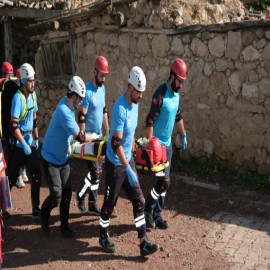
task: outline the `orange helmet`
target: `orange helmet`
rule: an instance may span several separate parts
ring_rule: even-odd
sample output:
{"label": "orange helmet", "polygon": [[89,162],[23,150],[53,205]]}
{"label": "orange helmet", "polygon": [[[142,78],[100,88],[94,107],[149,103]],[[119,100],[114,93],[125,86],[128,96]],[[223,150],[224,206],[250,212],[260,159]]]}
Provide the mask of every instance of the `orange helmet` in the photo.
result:
{"label": "orange helmet", "polygon": [[96,60],[95,65],[95,69],[96,69],[101,72],[105,74],[108,74],[109,72],[109,68],[107,59],[103,56],[99,56]]}
{"label": "orange helmet", "polygon": [[13,71],[13,66],[8,62],[3,62],[2,67],[2,72],[8,74],[14,74]]}
{"label": "orange helmet", "polygon": [[186,78],[187,68],[185,63],[182,59],[178,58],[176,58],[172,64],[171,67],[172,70],[180,79],[185,80]]}
{"label": "orange helmet", "polygon": [[162,147],[159,140],[155,137],[153,136],[149,139],[147,149],[153,151],[153,159],[154,163],[157,163],[161,161],[162,159],[163,152],[162,151]]}

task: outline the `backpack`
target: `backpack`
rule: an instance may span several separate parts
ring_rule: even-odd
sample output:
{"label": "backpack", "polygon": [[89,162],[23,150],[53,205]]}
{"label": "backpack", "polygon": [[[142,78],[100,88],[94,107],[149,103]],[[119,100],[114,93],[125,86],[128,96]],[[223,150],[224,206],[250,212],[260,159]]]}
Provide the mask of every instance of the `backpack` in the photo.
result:
{"label": "backpack", "polygon": [[[14,96],[17,92],[21,95],[24,101],[24,109],[18,120],[19,122],[23,118],[27,111],[27,104],[25,96],[20,88],[19,80],[15,77],[3,81],[0,90],[1,88],[0,95],[0,102],[1,106],[0,113],[0,137],[2,138],[6,138],[11,137],[13,136],[10,130],[11,108],[12,104],[12,100]],[[35,95],[32,93],[33,103],[34,101],[34,107],[37,107]]]}

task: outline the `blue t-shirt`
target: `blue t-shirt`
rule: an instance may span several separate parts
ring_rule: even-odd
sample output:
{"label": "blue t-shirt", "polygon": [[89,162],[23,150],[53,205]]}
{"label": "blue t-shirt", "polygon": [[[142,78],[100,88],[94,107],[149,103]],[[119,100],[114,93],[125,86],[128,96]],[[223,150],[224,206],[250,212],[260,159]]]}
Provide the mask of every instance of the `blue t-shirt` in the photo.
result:
{"label": "blue t-shirt", "polygon": [[97,88],[95,88],[92,82],[93,81],[91,81],[86,84],[86,95],[82,102],[81,106],[87,109],[87,112],[85,120],[85,131],[90,134],[95,132],[98,136],[102,136],[103,111],[104,106],[105,102],[105,89],[104,85],[101,86]]}
{"label": "blue t-shirt", "polygon": [[180,99],[179,93],[172,93],[172,92],[169,88],[168,84],[166,81],[167,90],[163,100],[163,104],[160,113],[153,126],[153,136],[157,137],[160,141],[162,145],[169,146],[171,143],[171,137],[173,130],[174,127],[176,114],[178,110]]}
{"label": "blue t-shirt", "polygon": [[138,104],[134,104],[130,106],[127,101],[124,93],[118,98],[113,107],[112,112],[112,116],[109,141],[108,142],[107,149],[106,153],[108,158],[113,164],[118,165],[122,165],[122,164],[118,157],[114,152],[111,145],[112,134],[116,131],[119,132],[123,132],[122,142],[122,146],[127,160],[129,162],[132,156],[132,149],[134,138],[135,131],[137,126],[138,116]]}
{"label": "blue t-shirt", "polygon": [[69,155],[69,149],[72,138],[73,135],[79,131],[79,127],[75,120],[75,114],[74,110],[69,107],[66,100],[66,97],[63,97],[60,101],[57,107],[54,112],[44,138],[41,154],[43,158],[47,161],[58,165],[62,165],[66,163]]}
{"label": "blue t-shirt", "polygon": [[[18,123],[18,127],[22,133],[27,132],[27,134],[23,135],[24,139],[27,143],[29,145],[31,145],[33,140],[32,132],[33,128],[33,121],[34,113],[38,111],[37,101],[37,97],[35,92],[33,92],[35,103],[31,94],[30,93],[27,99],[25,96],[27,105],[27,110],[24,116]],[[25,107],[25,103],[23,98],[21,94],[17,92],[12,99],[11,114],[11,116],[17,118],[18,120],[24,111]],[[22,148],[22,144],[17,140],[16,141],[16,146],[20,148]]]}

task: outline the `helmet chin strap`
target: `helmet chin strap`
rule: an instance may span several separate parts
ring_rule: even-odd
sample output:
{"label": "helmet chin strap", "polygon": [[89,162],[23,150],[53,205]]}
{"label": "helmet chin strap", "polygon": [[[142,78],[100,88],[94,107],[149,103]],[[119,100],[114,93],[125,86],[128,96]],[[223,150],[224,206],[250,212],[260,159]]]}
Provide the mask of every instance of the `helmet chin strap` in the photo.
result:
{"label": "helmet chin strap", "polygon": [[76,105],[76,100],[72,99],[73,104],[72,105],[73,109],[75,110],[77,106]]}

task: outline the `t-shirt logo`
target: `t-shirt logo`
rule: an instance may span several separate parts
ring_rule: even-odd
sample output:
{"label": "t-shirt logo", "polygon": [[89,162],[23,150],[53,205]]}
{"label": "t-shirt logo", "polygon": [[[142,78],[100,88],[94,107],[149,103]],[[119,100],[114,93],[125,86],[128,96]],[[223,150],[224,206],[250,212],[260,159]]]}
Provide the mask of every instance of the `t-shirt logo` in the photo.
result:
{"label": "t-shirt logo", "polygon": [[131,125],[131,120],[130,122],[131,118],[130,115],[128,115],[127,120],[127,126],[130,127]]}

